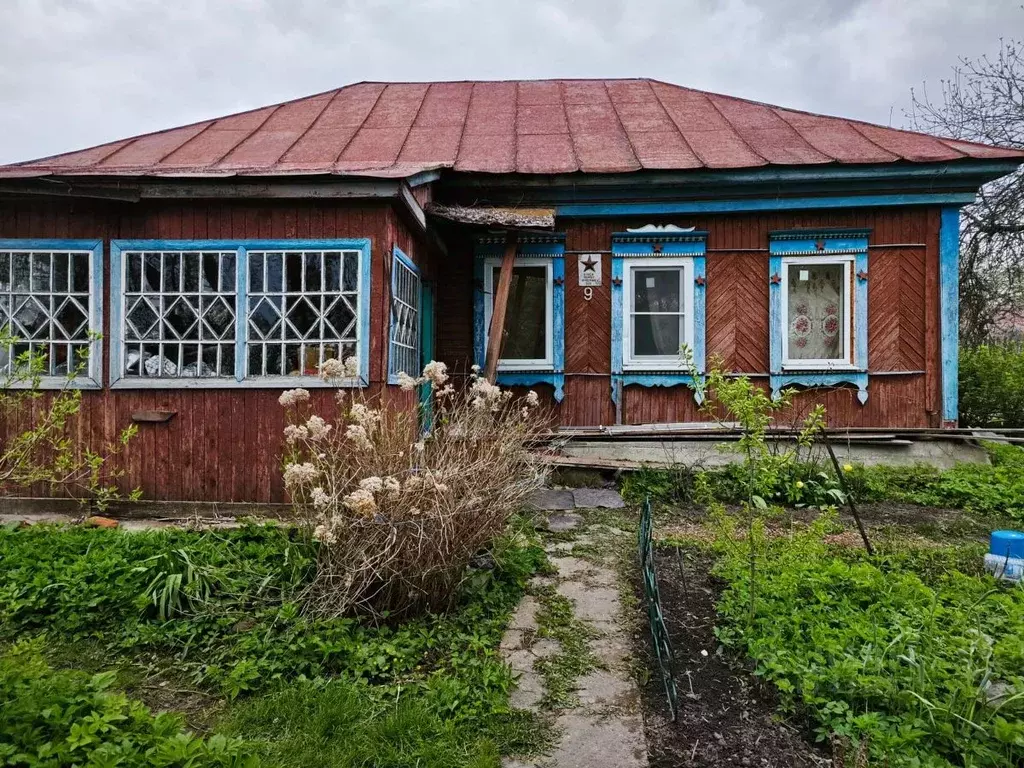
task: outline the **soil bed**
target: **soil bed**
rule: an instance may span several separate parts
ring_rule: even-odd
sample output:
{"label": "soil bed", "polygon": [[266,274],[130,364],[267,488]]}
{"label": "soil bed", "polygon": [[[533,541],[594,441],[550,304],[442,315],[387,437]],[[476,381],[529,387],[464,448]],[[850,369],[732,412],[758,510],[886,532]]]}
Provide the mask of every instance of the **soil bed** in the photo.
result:
{"label": "soil bed", "polygon": [[829,765],[828,754],[813,744],[811,734],[803,725],[779,721],[775,691],[752,675],[749,666],[719,645],[713,631],[716,622],[715,601],[722,585],[709,575],[713,559],[692,549],[685,549],[685,590],[675,548],[658,547],[655,552],[662,606],[676,659],[674,671],[678,690],[679,713],[677,722],[672,721],[650,639],[639,572],[633,580],[645,631],[639,635],[637,655],[646,660],[651,675],[642,689],[645,726],[651,768],[750,766],[766,768],[800,768]]}

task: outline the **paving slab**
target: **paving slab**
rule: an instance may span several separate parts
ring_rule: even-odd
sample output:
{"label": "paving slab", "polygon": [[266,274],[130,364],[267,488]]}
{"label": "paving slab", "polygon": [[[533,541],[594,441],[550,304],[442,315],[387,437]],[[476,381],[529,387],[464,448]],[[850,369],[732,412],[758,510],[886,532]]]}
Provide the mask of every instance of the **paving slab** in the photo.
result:
{"label": "paving slab", "polygon": [[559,577],[565,579],[580,579],[595,569],[589,561],[575,557],[567,556],[549,558],[551,563],[558,571]]}
{"label": "paving slab", "polygon": [[571,510],[575,508],[575,503],[572,491],[568,490],[541,489],[531,496],[529,504],[539,510]]}
{"label": "paving slab", "polygon": [[575,581],[562,581],[557,588],[558,592],[573,602],[576,616],[585,621],[590,622],[615,621],[619,614],[619,595],[616,589],[606,586],[593,586]]}
{"label": "paving slab", "polygon": [[640,716],[617,716],[601,719],[574,712],[568,712],[557,719],[556,726],[562,729],[562,739],[551,756],[551,763],[559,768],[644,768],[648,765],[646,747]]}
{"label": "paving slab", "polygon": [[595,709],[600,713],[604,713],[614,709],[635,709],[637,703],[633,681],[619,672],[598,669],[581,678],[578,682],[579,687],[578,694],[580,704],[585,707]]}
{"label": "paving slab", "polygon": [[529,631],[536,632],[538,628],[536,614],[540,606],[536,598],[529,595],[523,598],[509,622],[508,629],[512,630]]}
{"label": "paving slab", "polygon": [[576,508],[597,508],[620,509],[625,507],[625,503],[617,490],[596,488],[580,488],[572,491]]}
{"label": "paving slab", "polygon": [[581,515],[573,513],[563,513],[557,514],[549,515],[546,521],[545,526],[548,531],[555,532],[565,532],[574,530],[583,524],[584,519]]}

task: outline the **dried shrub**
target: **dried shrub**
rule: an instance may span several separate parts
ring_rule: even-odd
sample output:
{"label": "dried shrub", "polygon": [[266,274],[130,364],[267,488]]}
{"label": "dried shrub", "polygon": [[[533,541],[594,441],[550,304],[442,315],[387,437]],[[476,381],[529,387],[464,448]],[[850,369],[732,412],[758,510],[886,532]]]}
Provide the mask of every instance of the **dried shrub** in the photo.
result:
{"label": "dried shrub", "polygon": [[[425,384],[431,389],[432,425],[429,432],[420,433],[420,414],[414,409],[386,407],[388,403],[339,389],[333,422],[309,411],[309,393],[302,389],[284,392],[280,402],[288,411],[284,480],[297,511],[320,544],[317,571],[306,596],[307,609],[315,616],[332,617],[354,612],[395,615],[448,609],[471,559],[502,531],[510,517],[544,481],[544,469],[529,447],[546,430],[535,392],[519,398],[474,374],[462,391],[449,384],[444,363],[430,362],[419,379],[403,374],[400,387],[407,392]],[[321,373],[327,381],[346,378],[345,363],[327,360]]]}

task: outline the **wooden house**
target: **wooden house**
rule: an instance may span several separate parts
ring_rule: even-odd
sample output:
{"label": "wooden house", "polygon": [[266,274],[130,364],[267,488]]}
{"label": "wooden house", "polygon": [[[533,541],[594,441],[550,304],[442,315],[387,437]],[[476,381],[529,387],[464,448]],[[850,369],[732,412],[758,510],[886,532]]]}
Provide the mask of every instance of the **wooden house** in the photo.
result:
{"label": "wooden house", "polygon": [[[410,83],[360,83],[314,96],[39,160],[0,167],[0,322],[49,359],[48,385],[58,386],[76,349],[92,346],[81,426],[87,439],[108,440],[134,418],[142,420],[138,440],[123,457],[126,487],[141,486],[146,499],[268,502],[284,498],[278,465],[284,415],[276,400],[284,388],[305,385],[324,406],[335,394],[313,375],[325,357],[358,357],[360,373],[346,385],[386,394],[390,408],[414,408],[416,397],[395,387],[396,375],[438,358],[457,374],[478,363],[504,384],[536,389],[564,427],[701,420],[680,350],[685,345],[698,372],[714,360],[771,388],[799,387],[798,403],[824,402],[833,426],[938,427],[957,424],[957,256],[960,207],[973,201],[979,186],[1014,170],[1024,159],[1020,151],[934,137],[639,79],[630,80]],[[18,351],[0,350],[0,365]]]}

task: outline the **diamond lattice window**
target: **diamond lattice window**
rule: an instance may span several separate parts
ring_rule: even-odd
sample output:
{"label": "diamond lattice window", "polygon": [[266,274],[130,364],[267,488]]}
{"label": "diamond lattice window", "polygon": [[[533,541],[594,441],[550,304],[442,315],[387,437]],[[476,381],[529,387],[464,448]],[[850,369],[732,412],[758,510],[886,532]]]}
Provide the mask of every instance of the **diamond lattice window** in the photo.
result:
{"label": "diamond lattice window", "polygon": [[391,326],[390,373],[395,376],[402,371],[416,377],[420,368],[420,347],[419,343],[420,331],[420,305],[421,285],[420,276],[401,259],[396,257],[393,261],[393,270],[391,305]]}
{"label": "diamond lattice window", "polygon": [[359,304],[360,251],[351,250],[248,251],[247,377],[316,375],[322,362],[327,359],[345,359],[357,355]]}
{"label": "diamond lattice window", "polygon": [[235,377],[235,355],[236,251],[228,251],[128,252],[124,253],[124,347],[122,359],[125,377],[176,378]]}
{"label": "diamond lattice window", "polygon": [[0,328],[16,339],[16,343],[0,346],[0,375],[10,374],[15,363],[27,353],[42,359],[42,369],[38,372],[44,376],[62,376],[85,372],[90,344],[91,290],[91,251],[0,250]]}

